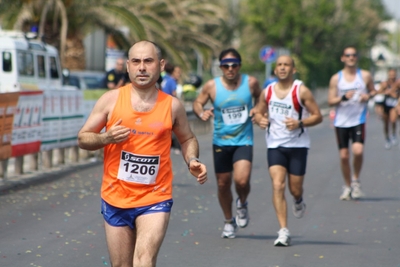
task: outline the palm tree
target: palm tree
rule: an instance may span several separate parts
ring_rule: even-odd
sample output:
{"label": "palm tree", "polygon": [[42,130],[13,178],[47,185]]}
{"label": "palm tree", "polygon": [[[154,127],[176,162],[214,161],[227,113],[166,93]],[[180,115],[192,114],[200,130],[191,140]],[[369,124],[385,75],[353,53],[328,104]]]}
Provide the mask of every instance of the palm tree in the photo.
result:
{"label": "palm tree", "polygon": [[[11,28],[24,31],[31,31],[33,26],[38,32],[38,37],[44,40],[49,40],[54,45],[60,47],[60,55],[61,63],[64,64],[64,57],[67,33],[68,29],[68,20],[66,12],[66,8],[62,0],[39,0],[33,1],[29,0],[11,1],[7,1],[1,2],[0,9],[6,11],[2,20],[5,29],[11,29]],[[46,25],[51,20],[53,25],[50,30],[46,30]],[[46,19],[49,13],[53,14],[52,19]],[[54,40],[60,40],[59,44]],[[60,27],[60,32],[57,31]]]}
{"label": "palm tree", "polygon": [[[121,0],[4,0],[0,4],[0,15],[4,28],[25,29],[30,26],[40,24],[40,33],[43,33],[45,40],[59,48],[62,55],[65,53],[64,67],[71,68],[84,68],[84,51],[83,40],[85,35],[96,27],[100,28],[113,35],[123,49],[127,50],[131,44],[139,40],[146,39],[157,42],[169,59],[185,68],[190,68],[190,62],[193,58],[194,52],[201,53],[205,60],[204,64],[208,65],[211,58],[221,47],[221,42],[216,38],[207,29],[218,27],[227,15],[224,8],[214,1],[209,0]],[[129,35],[123,34],[122,27],[128,27]],[[67,20],[68,28],[64,27]]]}
{"label": "palm tree", "polygon": [[58,14],[60,14],[60,22],[61,26],[60,37],[60,61],[63,66],[64,60],[66,42],[68,27],[68,20],[66,10],[64,3],[60,0],[50,0],[45,4],[41,14],[40,20],[39,33],[38,31],[39,36],[45,36],[45,30],[46,18],[49,12],[49,11],[53,11],[54,16],[53,17],[53,31],[56,31],[57,25]]}

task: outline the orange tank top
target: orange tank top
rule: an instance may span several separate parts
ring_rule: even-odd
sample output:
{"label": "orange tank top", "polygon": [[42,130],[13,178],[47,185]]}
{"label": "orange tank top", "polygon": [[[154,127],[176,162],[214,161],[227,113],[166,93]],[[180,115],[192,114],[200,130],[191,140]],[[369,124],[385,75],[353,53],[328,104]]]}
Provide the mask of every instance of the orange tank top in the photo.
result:
{"label": "orange tank top", "polygon": [[145,206],[164,201],[172,198],[172,182],[173,178],[172,165],[170,157],[172,126],[172,97],[160,91],[155,105],[151,111],[147,112],[138,112],[133,109],[131,103],[131,85],[129,85],[119,88],[119,95],[114,109],[109,120],[106,125],[107,130],[120,119],[122,119],[121,125],[131,128],[131,133],[129,139],[122,143],[116,144],[109,144],[104,149],[104,172],[101,190],[101,197],[108,203],[116,207],[123,208],[132,208]]}

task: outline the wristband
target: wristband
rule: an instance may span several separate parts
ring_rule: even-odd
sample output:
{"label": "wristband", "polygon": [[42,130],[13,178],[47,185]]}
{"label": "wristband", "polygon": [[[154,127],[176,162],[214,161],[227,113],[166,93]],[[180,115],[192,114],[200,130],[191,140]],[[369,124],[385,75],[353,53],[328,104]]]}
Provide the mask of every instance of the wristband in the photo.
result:
{"label": "wristband", "polygon": [[347,101],[348,99],[345,94],[343,96],[342,94],[341,101]]}
{"label": "wristband", "polygon": [[187,163],[188,167],[189,170],[190,168],[190,162],[194,160],[200,163],[202,162],[196,157],[193,157],[189,159]]}

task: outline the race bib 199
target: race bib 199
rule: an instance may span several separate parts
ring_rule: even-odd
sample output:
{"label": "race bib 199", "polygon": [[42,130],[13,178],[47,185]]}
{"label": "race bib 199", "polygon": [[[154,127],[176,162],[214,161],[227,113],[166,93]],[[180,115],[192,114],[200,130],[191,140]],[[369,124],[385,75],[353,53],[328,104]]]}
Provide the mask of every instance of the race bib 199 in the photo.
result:
{"label": "race bib 199", "polygon": [[122,151],[120,161],[117,178],[125,181],[143,184],[154,184],[156,180],[157,175],[159,171],[160,161],[160,156],[155,156],[139,155],[131,153],[126,151]]}
{"label": "race bib 199", "polygon": [[232,107],[221,109],[222,117],[225,125],[233,125],[242,124],[246,122],[248,118],[248,113],[247,105],[242,106]]}

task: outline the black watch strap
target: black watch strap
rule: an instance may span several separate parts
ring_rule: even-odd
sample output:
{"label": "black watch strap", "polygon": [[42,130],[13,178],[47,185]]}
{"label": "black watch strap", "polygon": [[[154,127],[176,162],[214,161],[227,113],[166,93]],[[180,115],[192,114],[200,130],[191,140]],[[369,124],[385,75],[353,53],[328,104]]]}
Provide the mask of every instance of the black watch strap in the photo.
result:
{"label": "black watch strap", "polygon": [[189,169],[190,169],[190,162],[194,160],[200,163],[202,162],[198,159],[200,158],[194,157],[193,157],[189,159],[187,164]]}

